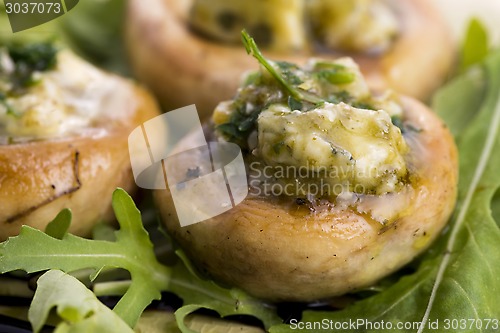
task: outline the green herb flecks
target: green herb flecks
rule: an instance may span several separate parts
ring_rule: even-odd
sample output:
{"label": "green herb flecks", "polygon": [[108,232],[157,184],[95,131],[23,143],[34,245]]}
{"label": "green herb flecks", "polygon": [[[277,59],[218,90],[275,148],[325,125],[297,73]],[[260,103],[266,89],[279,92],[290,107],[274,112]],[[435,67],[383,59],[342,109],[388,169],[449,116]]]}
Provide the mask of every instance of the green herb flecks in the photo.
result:
{"label": "green herb flecks", "polygon": [[291,96],[289,96],[288,101],[288,105],[291,111],[292,110],[302,110],[303,106],[303,104],[299,101],[295,99]]}
{"label": "green herb flecks", "polygon": [[36,79],[32,76],[36,72],[41,72],[49,70],[56,66],[57,58],[57,50],[52,43],[45,42],[43,43],[11,44],[7,49],[10,57],[14,63],[15,67],[14,71],[9,78],[13,86],[12,90],[16,92],[37,83]]}
{"label": "green herb flecks", "polygon": [[216,130],[232,142],[236,143],[243,148],[248,148],[248,144],[247,140],[250,134],[255,130],[258,117],[261,111],[270,105],[276,103],[282,103],[287,104],[293,110],[305,111],[313,108],[325,102],[325,100],[314,94],[299,88],[304,81],[301,75],[308,77],[312,75],[306,73],[302,73],[300,68],[296,65],[288,62],[275,62],[267,59],[262,55],[253,38],[251,38],[247,32],[243,30],[242,35],[242,41],[248,53],[257,59],[265,71],[256,72],[248,76],[242,88],[241,88],[231,106],[233,110],[229,122],[216,126]]}
{"label": "green herb flecks", "polygon": [[355,79],[355,75],[351,72],[344,69],[343,70],[333,69],[326,69],[320,71],[314,74],[320,79],[325,80],[330,83],[333,84],[339,85],[340,84],[347,84],[352,83]]}
{"label": "green herb flecks", "polygon": [[281,74],[287,82],[288,82],[293,85],[299,85],[303,82],[301,78],[297,75],[296,76],[295,72],[301,69],[295,64],[287,62],[281,61],[275,62],[275,64],[279,67]]}
{"label": "green herb flecks", "polygon": [[234,111],[229,122],[220,125],[215,128],[219,131],[232,142],[237,143],[240,147],[245,148],[248,146],[247,139],[250,134],[255,128],[258,116],[262,110],[261,106],[250,112],[246,112],[246,104],[243,104]]}
{"label": "green herb flecks", "polygon": [[247,140],[250,134],[256,129],[257,119],[262,110],[275,103],[286,103],[287,101],[282,91],[272,82],[268,82],[260,74],[259,77],[253,77],[253,83],[241,88],[232,104],[233,111],[228,122],[217,126],[216,129],[229,140],[237,144],[244,149],[248,148],[248,144]]}

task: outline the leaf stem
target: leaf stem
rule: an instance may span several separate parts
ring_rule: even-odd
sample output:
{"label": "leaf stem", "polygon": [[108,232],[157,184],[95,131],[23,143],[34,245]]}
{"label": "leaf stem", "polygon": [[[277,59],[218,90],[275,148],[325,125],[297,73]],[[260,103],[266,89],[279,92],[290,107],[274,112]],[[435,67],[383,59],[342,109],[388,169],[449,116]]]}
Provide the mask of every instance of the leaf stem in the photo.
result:
{"label": "leaf stem", "polygon": [[241,34],[242,38],[243,45],[245,46],[247,53],[257,59],[259,63],[263,66],[294,99],[298,101],[305,101],[309,102],[313,104],[317,104],[325,101],[312,94],[304,93],[300,91],[294,87],[290,83],[286,81],[273,64],[273,62],[267,59],[263,56],[256,43],[254,39],[250,36],[246,30],[242,30]]}

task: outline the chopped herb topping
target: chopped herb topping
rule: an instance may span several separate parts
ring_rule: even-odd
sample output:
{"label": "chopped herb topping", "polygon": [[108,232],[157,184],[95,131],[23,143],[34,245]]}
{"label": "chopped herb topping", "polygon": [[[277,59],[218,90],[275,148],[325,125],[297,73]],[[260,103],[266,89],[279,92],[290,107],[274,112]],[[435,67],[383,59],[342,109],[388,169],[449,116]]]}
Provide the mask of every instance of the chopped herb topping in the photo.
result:
{"label": "chopped herb topping", "polygon": [[36,81],[33,77],[33,72],[42,72],[54,68],[56,64],[56,58],[57,50],[52,43],[44,42],[46,43],[24,44],[13,44],[8,47],[8,54],[14,64],[14,71],[9,76],[9,80],[12,84],[12,92],[16,93],[36,83]]}
{"label": "chopped herb topping", "polygon": [[355,80],[355,76],[354,73],[350,72],[346,69],[342,69],[328,69],[322,70],[314,74],[320,79],[325,80],[332,84],[346,84],[351,83]]}
{"label": "chopped herb topping", "polygon": [[300,77],[295,73],[301,69],[296,65],[288,62],[282,62],[284,61],[280,62],[276,62],[276,64],[280,70],[286,81],[293,85],[299,85],[303,82]]}
{"label": "chopped herb topping", "polygon": [[288,101],[288,105],[291,110],[302,110],[303,106],[303,104],[299,101],[295,99],[291,96],[289,96]]}

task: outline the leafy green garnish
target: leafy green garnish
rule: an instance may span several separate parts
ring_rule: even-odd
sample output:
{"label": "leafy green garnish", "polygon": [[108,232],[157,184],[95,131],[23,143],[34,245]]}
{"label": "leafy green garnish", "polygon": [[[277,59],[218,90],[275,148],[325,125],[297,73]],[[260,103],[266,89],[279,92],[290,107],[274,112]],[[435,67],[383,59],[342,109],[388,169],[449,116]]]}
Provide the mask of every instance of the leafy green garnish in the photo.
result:
{"label": "leafy green garnish", "polygon": [[175,314],[180,327],[184,333],[194,333],[185,327],[184,320],[187,315],[201,308],[205,308],[214,310],[222,316],[234,314],[250,314],[260,319],[266,328],[282,322],[277,315],[273,306],[250,296],[244,292],[235,288],[229,289],[223,288],[217,285],[214,281],[203,278],[196,273],[196,269],[192,266],[185,256],[180,252],[179,254],[182,260],[175,267],[171,279],[170,290],[180,296],[184,301],[184,306],[177,310]]}
{"label": "leafy green garnish", "polygon": [[259,61],[261,70],[248,76],[243,85],[230,105],[231,113],[229,121],[217,126],[216,130],[228,140],[237,144],[243,149],[247,149],[249,145],[247,140],[252,132],[256,130],[258,117],[261,111],[273,104],[279,104],[288,105],[289,109],[305,112],[317,108],[327,102],[334,103],[345,102],[355,106],[366,107],[370,105],[364,101],[354,98],[347,92],[343,90],[343,85],[350,84],[357,79],[355,71],[347,66],[332,61],[322,60],[315,61],[312,68],[306,67],[301,69],[298,65],[283,61],[273,61],[264,57],[255,42],[244,29],[242,35],[242,41],[248,53]]}
{"label": "leafy green garnish", "polygon": [[25,67],[32,71],[44,71],[53,68],[56,63],[56,58],[57,50],[53,44],[48,42],[42,43],[14,44],[8,47],[8,53],[11,58],[18,67]]}
{"label": "leafy green garnish", "polygon": [[331,69],[325,69],[315,73],[318,78],[325,80],[330,83],[333,84],[346,84],[351,83],[355,80],[355,76],[354,73],[348,71],[344,69],[345,70]]}
{"label": "leafy green garnish", "polygon": [[480,20],[476,19],[472,19],[469,24],[461,51],[460,58],[460,63],[459,70],[463,72],[473,65],[482,62],[488,54],[489,48],[489,44],[487,31],[485,27]]}
{"label": "leafy green garnish", "polygon": [[45,233],[50,236],[60,240],[64,238],[68,231],[71,223],[72,215],[71,210],[66,208],[61,211],[56,217],[56,218],[47,225],[45,229]]}
{"label": "leafy green garnish", "polygon": [[[113,208],[121,229],[115,232],[116,242],[89,240],[66,233],[61,239],[55,238],[40,231],[27,226],[23,226],[19,235],[8,240],[0,245],[0,269],[2,273],[19,269],[29,273],[51,269],[59,269],[66,272],[70,272],[91,267],[96,271],[91,277],[91,281],[106,267],[116,267],[125,269],[129,271],[132,279],[132,284],[113,310],[132,328],[138,318],[147,305],[153,300],[161,297],[160,290],[167,290],[170,274],[169,269],[159,264],[152,250],[152,246],[147,233],[142,226],[140,214],[129,195],[124,191],[118,188],[113,194]],[[61,223],[65,223],[70,217],[64,210],[56,219]],[[65,219],[60,218],[61,214],[66,215]]]}
{"label": "leafy green garnish", "polygon": [[92,292],[83,284],[75,278],[58,270],[50,270],[44,274],[38,279],[36,292],[31,305],[28,316],[33,328],[34,333],[40,332],[52,308],[56,307],[56,313],[63,320],[57,326],[55,332],[60,333],[95,332],[114,332],[133,333],[134,331],[113,311],[100,302]]}
{"label": "leafy green garnish", "polygon": [[[458,136],[460,159],[460,176],[458,201],[456,211],[446,232],[423,256],[415,273],[403,276],[400,280],[382,292],[360,301],[340,311],[304,311],[302,321],[319,322],[323,320],[342,321],[348,319],[352,321],[363,320],[373,322],[392,322],[395,328],[396,323],[407,322],[418,323],[418,327],[414,326],[410,329],[401,329],[400,332],[430,332],[429,323],[438,320],[442,331],[445,320],[461,319],[466,318],[470,321],[486,323],[487,318],[500,318],[500,312],[496,295],[500,295],[500,251],[493,251],[500,243],[500,228],[492,216],[490,206],[495,195],[500,187],[500,123],[500,52],[495,52],[486,59],[479,70],[484,71],[481,76],[484,80],[480,93],[483,97],[477,109],[455,108],[448,104],[440,104],[441,109],[435,110],[446,119],[457,117],[470,120],[468,126],[460,125],[463,129]],[[455,328],[452,332],[496,332],[494,325],[480,328]],[[457,104],[470,104],[470,94],[461,94],[461,86],[453,95]],[[289,325],[280,325],[270,328],[271,333],[295,332]],[[355,332],[378,332],[376,328],[367,326],[358,328]],[[467,75],[458,80],[467,80],[472,78]],[[354,332],[354,330],[347,329],[340,332]],[[300,332],[317,332],[314,330],[303,330]],[[452,91],[447,92],[452,97]]]}
{"label": "leafy green garnish", "polygon": [[230,141],[235,143],[239,145],[240,147],[245,148],[249,145],[246,140],[250,134],[255,128],[256,123],[258,116],[263,108],[263,105],[255,105],[255,109],[249,112],[246,111],[247,105],[246,103],[238,106],[231,116],[230,121],[221,125],[217,126],[217,130],[224,134]]}
{"label": "leafy green garnish", "polygon": [[[217,126],[217,131],[226,137],[228,140],[237,144],[244,149],[248,148],[248,144],[247,140],[250,134],[255,130],[258,117],[261,111],[272,104],[279,103],[288,103],[289,107],[294,110],[304,110],[325,102],[323,98],[298,87],[304,82],[299,73],[302,72],[297,65],[285,61],[277,62],[269,60],[264,57],[254,41],[246,31],[242,31],[242,40],[247,52],[258,60],[264,70],[252,74],[248,76],[243,86],[239,91],[232,104],[233,111],[228,122]],[[303,75],[312,77],[311,73],[303,73]]]}
{"label": "leafy green garnish", "polygon": [[303,106],[303,104],[299,101],[298,101],[291,96],[289,96],[288,101],[288,106],[290,109],[291,110],[302,110]]}
{"label": "leafy green garnish", "polygon": [[[102,270],[113,268],[123,268],[130,272],[131,280],[120,284],[126,287],[123,296],[112,310],[130,327],[134,327],[139,317],[146,307],[154,299],[159,299],[162,291],[172,291],[182,298],[187,307],[182,307],[176,315],[180,327],[186,332],[192,332],[184,324],[185,316],[200,308],[214,309],[222,316],[238,314],[252,315],[262,320],[265,326],[269,327],[280,322],[273,308],[239,290],[223,288],[212,281],[201,278],[182,253],[178,253],[180,260],[173,266],[165,266],[159,263],[154,253],[152,244],[142,224],[140,214],[130,196],[123,189],[117,189],[113,194],[113,208],[121,229],[115,232],[116,241],[94,240],[86,239],[66,233],[71,219],[70,210],[64,210],[48,225],[46,233],[24,225],[19,235],[0,244],[0,273],[18,270],[23,270],[30,273],[52,269],[56,269],[68,272],[91,268],[94,272],[90,278],[92,282]],[[47,282],[44,293],[53,295],[50,302],[43,306],[34,305],[38,314],[38,318],[31,323],[37,327],[44,322],[44,314],[53,306],[67,303],[68,296],[52,285],[56,289],[52,290]],[[75,315],[88,314],[88,306],[97,306],[93,300],[88,304],[84,302],[85,298],[77,298],[71,304],[71,308],[81,306]],[[116,294],[118,288],[108,288],[106,294],[101,287],[100,295]],[[64,276],[65,284],[74,284]],[[91,320],[100,320],[103,318],[95,318]],[[118,330],[108,332],[123,332]]]}

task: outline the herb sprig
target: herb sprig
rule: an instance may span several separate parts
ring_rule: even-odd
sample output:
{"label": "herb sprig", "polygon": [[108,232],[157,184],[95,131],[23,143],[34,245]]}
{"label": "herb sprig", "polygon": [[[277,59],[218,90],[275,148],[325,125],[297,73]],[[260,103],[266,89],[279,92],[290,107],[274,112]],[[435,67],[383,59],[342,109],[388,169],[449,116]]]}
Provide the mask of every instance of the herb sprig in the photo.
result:
{"label": "herb sprig", "polygon": [[300,89],[295,87],[286,80],[280,70],[279,66],[275,66],[273,62],[267,59],[263,56],[256,43],[254,39],[243,29],[242,33],[242,41],[248,54],[252,56],[257,59],[260,64],[266,69],[289,94],[293,98],[297,101],[304,101],[308,102],[312,104],[316,104],[323,103],[324,99]]}

